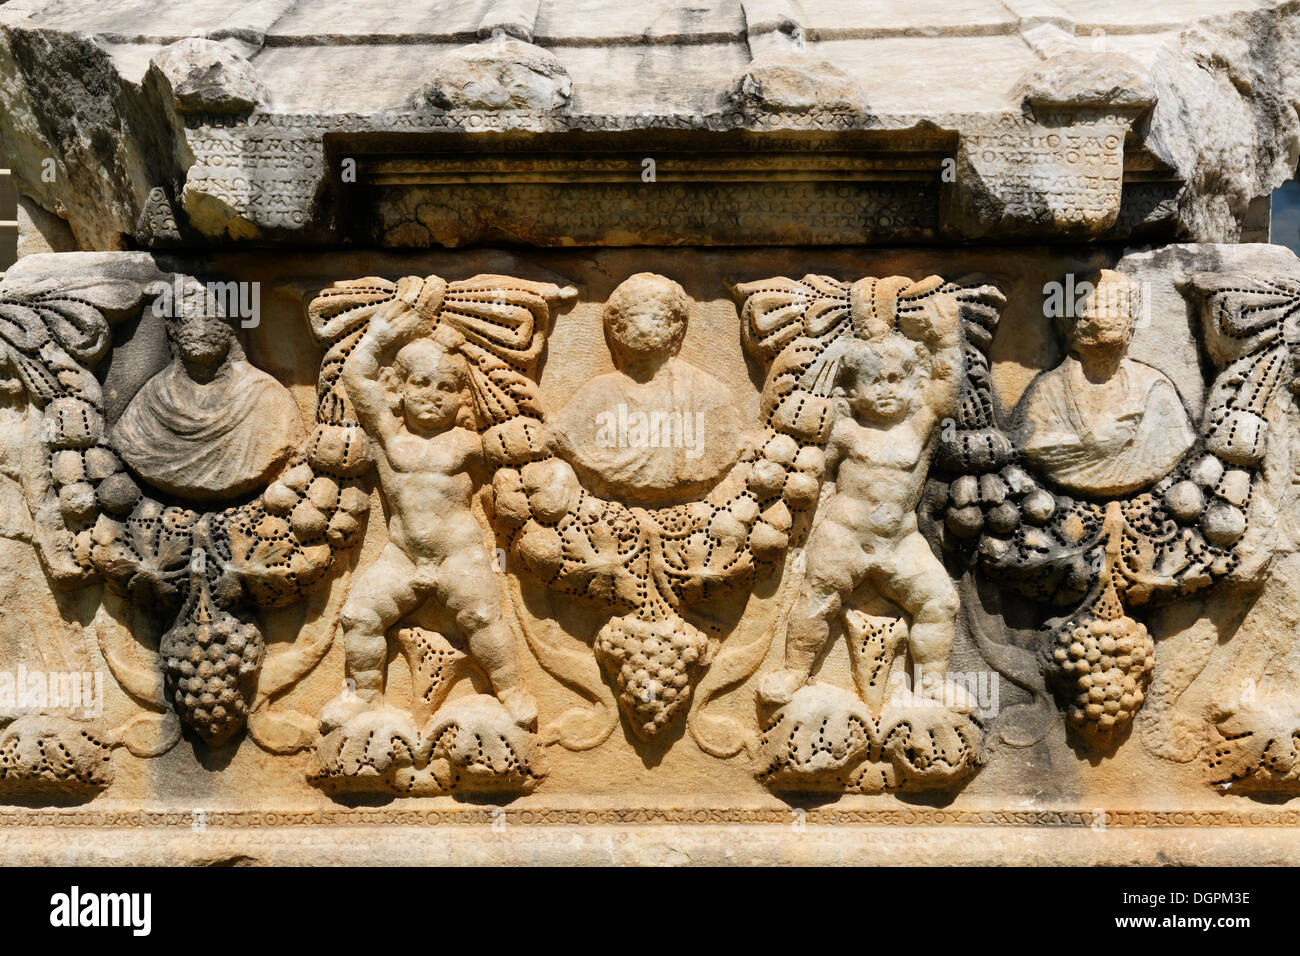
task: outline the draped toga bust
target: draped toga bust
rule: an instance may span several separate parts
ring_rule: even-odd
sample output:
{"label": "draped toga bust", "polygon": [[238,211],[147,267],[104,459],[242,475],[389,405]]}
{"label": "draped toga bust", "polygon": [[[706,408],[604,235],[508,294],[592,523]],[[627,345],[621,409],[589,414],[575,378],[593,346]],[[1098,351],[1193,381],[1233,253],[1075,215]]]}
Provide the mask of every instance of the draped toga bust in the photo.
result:
{"label": "draped toga bust", "polygon": [[1140,290],[1136,283],[1116,271],[1104,270],[1068,331],[1069,355],[1055,368],[1035,378],[1019,404],[1017,416],[1017,441],[1029,461],[1063,488],[1078,492],[1111,495],[1126,494],[1148,485],[1170,472],[1195,441],[1195,434],[1173,382],[1162,371],[1127,357],[1135,317],[1140,311]]}
{"label": "draped toga bust", "polygon": [[230,326],[221,318],[204,314],[185,314],[167,319],[167,336],[173,359],[137,392],[113,428],[110,443],[133,472],[151,486],[185,499],[200,501],[228,500],[252,492],[270,481],[301,443],[303,434],[299,410],[290,392],[271,376],[249,364]]}
{"label": "draped toga bust", "polygon": [[611,295],[604,312],[605,335],[616,369],[586,382],[550,424],[557,448],[596,493],[629,501],[663,502],[685,500],[710,488],[740,456],[743,434],[734,396],[724,384],[710,374],[676,357],[686,330],[690,300],[679,284],[659,274],[639,273],[622,282]]}

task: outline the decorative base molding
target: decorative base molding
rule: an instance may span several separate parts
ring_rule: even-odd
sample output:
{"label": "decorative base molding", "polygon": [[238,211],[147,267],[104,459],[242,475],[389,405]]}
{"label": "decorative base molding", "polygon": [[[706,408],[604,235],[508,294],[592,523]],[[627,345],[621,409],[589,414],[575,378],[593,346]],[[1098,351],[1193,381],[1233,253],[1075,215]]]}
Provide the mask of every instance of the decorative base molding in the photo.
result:
{"label": "decorative base molding", "polygon": [[325,828],[212,828],[198,833],[187,827],[145,833],[117,828],[55,831],[39,827],[0,828],[0,860],[7,864],[86,865],[291,865],[314,864],[363,865],[860,865],[866,860],[877,866],[916,865],[1295,865],[1300,862],[1300,830],[1226,827],[1212,829],[1123,827],[995,827],[991,828],[855,826],[726,825],[515,826],[507,822],[504,826],[431,827],[368,826]]}

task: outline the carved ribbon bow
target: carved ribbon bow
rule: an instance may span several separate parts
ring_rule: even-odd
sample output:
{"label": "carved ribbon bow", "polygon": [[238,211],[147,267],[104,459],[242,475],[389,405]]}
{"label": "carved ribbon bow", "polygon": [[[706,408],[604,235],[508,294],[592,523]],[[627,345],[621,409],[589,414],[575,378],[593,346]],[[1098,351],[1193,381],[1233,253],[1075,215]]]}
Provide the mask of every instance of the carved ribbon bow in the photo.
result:
{"label": "carved ribbon bow", "polygon": [[456,345],[470,362],[473,391],[482,428],[519,416],[542,417],[534,377],[553,305],[576,297],[575,289],[499,275],[485,274],[450,283],[438,276],[401,278],[396,282],[372,277],[338,283],[326,289],[311,303],[309,314],[312,330],[319,341],[332,345],[322,369],[321,398],[344,403],[339,376],[344,359],[378,308],[409,308],[422,315],[431,334],[445,328],[455,333]]}

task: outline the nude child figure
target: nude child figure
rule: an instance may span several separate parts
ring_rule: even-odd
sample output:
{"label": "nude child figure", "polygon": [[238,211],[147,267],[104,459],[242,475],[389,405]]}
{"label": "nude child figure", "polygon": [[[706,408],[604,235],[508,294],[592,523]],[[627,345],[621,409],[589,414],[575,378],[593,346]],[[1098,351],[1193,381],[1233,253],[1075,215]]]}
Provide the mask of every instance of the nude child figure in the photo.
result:
{"label": "nude child figure", "polygon": [[[457,350],[460,334],[444,326],[429,336],[426,322],[414,309],[400,308],[377,313],[342,369],[343,382],[360,422],[378,447],[376,466],[388,517],[388,541],[379,557],[355,580],[342,612],[346,675],[355,682],[355,694],[343,708],[355,713],[381,704],[388,630],[431,598],[451,612],[466,638],[469,652],[487,674],[497,697],[518,725],[528,728],[536,724],[536,701],[522,684],[513,635],[507,623],[492,559],[470,506],[483,474],[482,445],[479,434],[458,422],[469,403],[469,364]],[[383,372],[390,356],[396,404]],[[339,724],[347,714],[329,714]]]}
{"label": "nude child figure", "polygon": [[899,318],[901,332],[887,331],[865,340],[856,339],[846,347],[836,377],[848,410],[836,420],[826,448],[827,475],[835,481],[834,491],[826,500],[806,550],[806,574],[800,595],[790,613],[784,665],[759,682],[759,699],[770,705],[784,705],[806,681],[829,636],[831,623],[848,597],[866,581],[910,615],[909,647],[917,691],[944,699],[946,676],[960,602],[948,574],[918,529],[916,511],[923,491],[940,420],[954,412],[958,391],[956,372],[960,367],[960,327],[956,307],[943,300],[938,310],[920,310]]}

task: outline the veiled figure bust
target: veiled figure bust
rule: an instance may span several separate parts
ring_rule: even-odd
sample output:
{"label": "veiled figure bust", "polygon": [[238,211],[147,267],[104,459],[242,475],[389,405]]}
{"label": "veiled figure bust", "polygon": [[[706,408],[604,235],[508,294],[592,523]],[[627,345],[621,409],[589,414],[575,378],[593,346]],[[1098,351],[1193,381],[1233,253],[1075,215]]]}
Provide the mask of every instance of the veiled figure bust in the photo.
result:
{"label": "veiled figure bust", "polygon": [[272,377],[249,363],[230,326],[198,303],[186,303],[178,315],[167,319],[166,329],[172,360],[139,390],[118,420],[111,434],[111,445],[136,475],[155,488],[190,501],[228,500],[252,492],[268,482],[301,443],[303,432],[299,410],[290,392]]}
{"label": "veiled figure bust", "polygon": [[1136,317],[1141,311],[1140,286],[1119,272],[1104,269],[1076,318],[1067,321],[1065,329],[1069,352],[1059,365],[1034,379],[1019,404],[1016,415],[1017,442],[1030,462],[1061,487],[1076,492],[1106,495],[1126,494],[1150,484],[1171,471],[1194,442],[1195,433],[1174,384],[1162,371],[1127,357]]}

